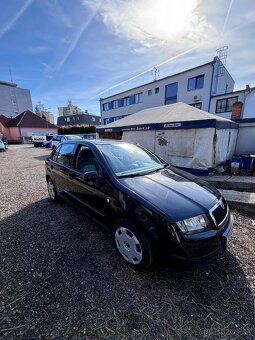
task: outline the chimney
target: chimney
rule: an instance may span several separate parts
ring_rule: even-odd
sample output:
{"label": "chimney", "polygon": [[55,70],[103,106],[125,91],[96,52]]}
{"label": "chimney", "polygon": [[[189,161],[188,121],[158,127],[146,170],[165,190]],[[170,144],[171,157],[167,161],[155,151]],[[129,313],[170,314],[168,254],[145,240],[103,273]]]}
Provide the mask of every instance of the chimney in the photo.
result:
{"label": "chimney", "polygon": [[232,107],[231,119],[233,120],[238,119],[242,118],[241,117],[243,103],[240,101],[235,103],[234,103]]}

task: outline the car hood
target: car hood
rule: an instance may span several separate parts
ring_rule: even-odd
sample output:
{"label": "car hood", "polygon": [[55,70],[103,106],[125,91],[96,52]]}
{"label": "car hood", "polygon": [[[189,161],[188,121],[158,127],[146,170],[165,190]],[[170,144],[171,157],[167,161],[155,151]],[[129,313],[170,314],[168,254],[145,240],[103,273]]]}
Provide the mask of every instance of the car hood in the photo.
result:
{"label": "car hood", "polygon": [[140,176],[119,178],[119,182],[133,193],[137,200],[137,196],[146,201],[155,208],[155,210],[163,212],[170,220],[174,222],[200,214],[208,212],[213,206],[219,197],[219,192],[204,181],[194,176],[185,173],[181,170],[182,175],[172,170],[165,169],[151,174]]}

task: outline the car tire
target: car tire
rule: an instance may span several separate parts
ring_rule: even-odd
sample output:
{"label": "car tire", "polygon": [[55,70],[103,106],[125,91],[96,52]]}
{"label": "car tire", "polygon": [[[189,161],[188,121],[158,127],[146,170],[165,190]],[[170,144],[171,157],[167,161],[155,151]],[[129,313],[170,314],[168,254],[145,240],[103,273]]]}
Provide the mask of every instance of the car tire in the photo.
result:
{"label": "car tire", "polygon": [[47,185],[49,197],[51,201],[56,202],[59,200],[59,197],[56,190],[55,186],[52,181],[51,178],[48,178],[47,181]]}
{"label": "car tire", "polygon": [[118,254],[124,262],[134,269],[147,269],[153,264],[154,260],[154,254],[153,247],[151,242],[145,233],[134,224],[124,219],[122,219],[117,222],[112,230],[112,235],[114,244]]}

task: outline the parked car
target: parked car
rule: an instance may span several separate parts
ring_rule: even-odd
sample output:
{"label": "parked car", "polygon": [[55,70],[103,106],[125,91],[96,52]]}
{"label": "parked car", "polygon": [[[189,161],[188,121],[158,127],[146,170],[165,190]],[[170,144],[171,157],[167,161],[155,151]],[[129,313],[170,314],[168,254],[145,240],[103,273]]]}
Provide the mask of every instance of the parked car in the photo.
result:
{"label": "parked car", "polygon": [[52,143],[51,146],[53,150],[59,143],[69,140],[80,140],[84,139],[80,136],[76,135],[53,135],[52,139]]}
{"label": "parked car", "polygon": [[6,147],[5,143],[1,140],[0,141],[0,152],[5,152],[6,151]]}
{"label": "parked car", "polygon": [[44,142],[43,142],[42,146],[46,148],[51,148],[52,144],[52,139]]}
{"label": "parked car", "polygon": [[147,149],[137,145],[118,141],[97,140],[85,141],[76,140],[59,144],[46,161],[46,178],[50,200],[55,201],[61,197],[72,203],[107,227],[111,233],[117,252],[126,263],[134,268],[146,268],[152,265],[159,256],[169,256],[177,260],[194,261],[207,259],[226,249],[233,227],[233,219],[229,212],[228,205],[218,190],[203,180],[169,165]]}

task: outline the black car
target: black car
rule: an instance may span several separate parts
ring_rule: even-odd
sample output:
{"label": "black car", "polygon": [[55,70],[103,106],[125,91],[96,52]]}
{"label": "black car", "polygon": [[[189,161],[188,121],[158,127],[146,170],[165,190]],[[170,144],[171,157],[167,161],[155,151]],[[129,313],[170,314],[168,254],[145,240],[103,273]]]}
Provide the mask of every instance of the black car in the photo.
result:
{"label": "black car", "polygon": [[117,141],[98,140],[88,141],[77,140],[59,144],[46,161],[46,177],[50,199],[54,201],[61,197],[72,203],[105,226],[111,231],[114,243],[118,253],[124,261],[134,268],[146,268],[153,264],[158,257],[163,255],[180,260],[193,261],[206,259],[212,257],[222,250],[226,248],[233,226],[233,219],[229,212],[228,205],[218,190],[203,180],[169,165],[154,154],[141,146],[129,143]]}

